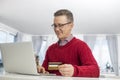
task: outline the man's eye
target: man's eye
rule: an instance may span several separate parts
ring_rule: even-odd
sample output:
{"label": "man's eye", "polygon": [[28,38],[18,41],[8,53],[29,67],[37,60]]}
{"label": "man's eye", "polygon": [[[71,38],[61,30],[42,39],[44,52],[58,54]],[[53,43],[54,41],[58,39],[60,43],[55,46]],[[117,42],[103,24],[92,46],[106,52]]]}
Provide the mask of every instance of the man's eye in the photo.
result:
{"label": "man's eye", "polygon": [[57,27],[57,25],[54,25],[54,27]]}
{"label": "man's eye", "polygon": [[62,24],[57,25],[60,27],[61,27],[64,25]]}

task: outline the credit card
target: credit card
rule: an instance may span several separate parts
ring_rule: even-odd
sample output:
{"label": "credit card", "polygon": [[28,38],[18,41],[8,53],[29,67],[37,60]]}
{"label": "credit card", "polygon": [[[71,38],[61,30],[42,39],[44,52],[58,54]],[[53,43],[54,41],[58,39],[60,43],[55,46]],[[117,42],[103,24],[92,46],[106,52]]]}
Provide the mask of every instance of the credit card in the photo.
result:
{"label": "credit card", "polygon": [[63,64],[61,63],[63,62],[49,62],[48,65],[48,70],[58,70],[58,66]]}

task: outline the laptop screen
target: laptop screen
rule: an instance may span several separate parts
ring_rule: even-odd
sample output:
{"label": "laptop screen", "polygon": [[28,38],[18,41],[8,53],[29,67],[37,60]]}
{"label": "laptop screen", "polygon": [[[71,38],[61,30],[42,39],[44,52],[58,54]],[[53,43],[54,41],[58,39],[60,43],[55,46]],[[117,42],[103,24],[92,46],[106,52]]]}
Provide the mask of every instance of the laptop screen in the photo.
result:
{"label": "laptop screen", "polygon": [[35,55],[33,49],[32,42],[22,42],[18,43],[4,43],[0,44],[1,54],[4,68],[6,72],[18,73],[25,74],[37,74],[37,70],[36,66]]}

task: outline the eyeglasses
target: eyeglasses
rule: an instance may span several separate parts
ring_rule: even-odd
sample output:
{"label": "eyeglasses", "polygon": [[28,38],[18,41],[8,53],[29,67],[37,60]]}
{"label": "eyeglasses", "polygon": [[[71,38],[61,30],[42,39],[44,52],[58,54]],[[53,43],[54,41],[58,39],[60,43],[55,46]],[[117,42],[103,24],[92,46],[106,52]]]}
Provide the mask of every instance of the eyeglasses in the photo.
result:
{"label": "eyeglasses", "polygon": [[68,23],[60,24],[54,24],[50,25],[54,28],[58,28],[56,27],[61,28],[66,25],[72,23],[70,22],[66,22]]}

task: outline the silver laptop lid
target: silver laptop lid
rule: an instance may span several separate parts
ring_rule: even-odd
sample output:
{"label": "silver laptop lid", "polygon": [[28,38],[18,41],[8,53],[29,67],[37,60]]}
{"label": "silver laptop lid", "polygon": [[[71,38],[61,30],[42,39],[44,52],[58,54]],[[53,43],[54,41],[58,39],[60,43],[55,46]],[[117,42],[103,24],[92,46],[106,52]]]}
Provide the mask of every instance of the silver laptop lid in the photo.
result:
{"label": "silver laptop lid", "polygon": [[3,65],[6,72],[18,73],[25,74],[37,74],[37,70],[36,66],[35,55],[33,51],[32,42],[21,42],[19,43],[4,43],[0,44],[1,53],[2,57]]}

